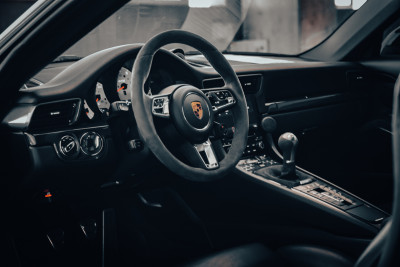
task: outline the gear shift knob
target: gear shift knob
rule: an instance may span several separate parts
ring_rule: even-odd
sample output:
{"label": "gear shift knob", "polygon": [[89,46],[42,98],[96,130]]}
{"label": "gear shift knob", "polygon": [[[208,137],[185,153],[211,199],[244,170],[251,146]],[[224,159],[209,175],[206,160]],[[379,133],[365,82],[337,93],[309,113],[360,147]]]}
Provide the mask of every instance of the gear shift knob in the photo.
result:
{"label": "gear shift knob", "polygon": [[297,138],[293,133],[287,132],[280,136],[278,141],[278,145],[282,152],[283,158],[283,162],[281,174],[281,178],[285,178],[290,179],[290,177],[296,177],[295,172],[295,154],[298,143],[298,139]]}

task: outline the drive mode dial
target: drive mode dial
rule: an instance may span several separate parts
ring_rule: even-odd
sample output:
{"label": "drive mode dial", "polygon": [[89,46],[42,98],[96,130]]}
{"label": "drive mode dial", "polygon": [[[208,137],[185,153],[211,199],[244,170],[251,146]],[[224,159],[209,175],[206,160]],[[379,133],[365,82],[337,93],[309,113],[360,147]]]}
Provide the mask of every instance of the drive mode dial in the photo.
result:
{"label": "drive mode dial", "polygon": [[75,158],[79,153],[79,144],[77,138],[73,135],[66,135],[62,137],[61,138],[58,144],[58,149],[63,158]]}
{"label": "drive mode dial", "polygon": [[84,134],[83,134],[80,140],[80,142],[81,150],[86,154],[92,156],[98,155],[102,150],[103,148],[103,139],[101,135],[95,132],[88,132]]}

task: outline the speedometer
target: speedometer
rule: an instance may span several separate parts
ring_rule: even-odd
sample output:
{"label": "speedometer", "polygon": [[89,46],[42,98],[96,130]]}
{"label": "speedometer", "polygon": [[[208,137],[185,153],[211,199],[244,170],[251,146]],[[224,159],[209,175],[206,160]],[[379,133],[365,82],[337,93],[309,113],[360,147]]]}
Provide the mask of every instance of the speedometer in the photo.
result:
{"label": "speedometer", "polygon": [[117,89],[118,95],[120,100],[130,100],[131,98],[129,84],[130,86],[131,76],[131,71],[130,71],[124,67],[122,67],[119,72],[118,74],[117,81]]}

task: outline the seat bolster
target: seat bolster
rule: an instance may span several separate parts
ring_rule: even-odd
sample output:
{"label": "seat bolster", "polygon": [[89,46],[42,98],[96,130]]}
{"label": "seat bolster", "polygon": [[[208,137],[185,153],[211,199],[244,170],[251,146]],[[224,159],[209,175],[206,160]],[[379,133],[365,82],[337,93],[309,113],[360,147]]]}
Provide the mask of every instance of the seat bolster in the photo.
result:
{"label": "seat bolster", "polygon": [[271,266],[281,266],[277,264],[278,260],[276,256],[273,252],[263,245],[258,243],[253,243],[255,244],[250,244],[225,250],[200,259],[183,266],[192,267],[207,267],[211,266],[224,267],[242,267]]}

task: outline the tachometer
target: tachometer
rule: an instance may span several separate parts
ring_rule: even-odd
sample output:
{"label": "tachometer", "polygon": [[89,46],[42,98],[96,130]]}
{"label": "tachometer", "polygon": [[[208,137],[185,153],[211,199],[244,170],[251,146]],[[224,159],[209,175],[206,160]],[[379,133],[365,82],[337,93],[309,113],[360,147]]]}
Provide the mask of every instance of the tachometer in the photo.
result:
{"label": "tachometer", "polygon": [[131,79],[131,71],[130,71],[124,67],[122,67],[119,72],[118,74],[117,81],[117,89],[118,95],[120,100],[130,100],[131,98],[130,91],[129,87]]}
{"label": "tachometer", "polygon": [[103,84],[99,82],[97,82],[96,87],[95,98],[97,105],[99,109],[102,113],[108,112],[110,107],[110,104],[106,96],[104,91]]}

